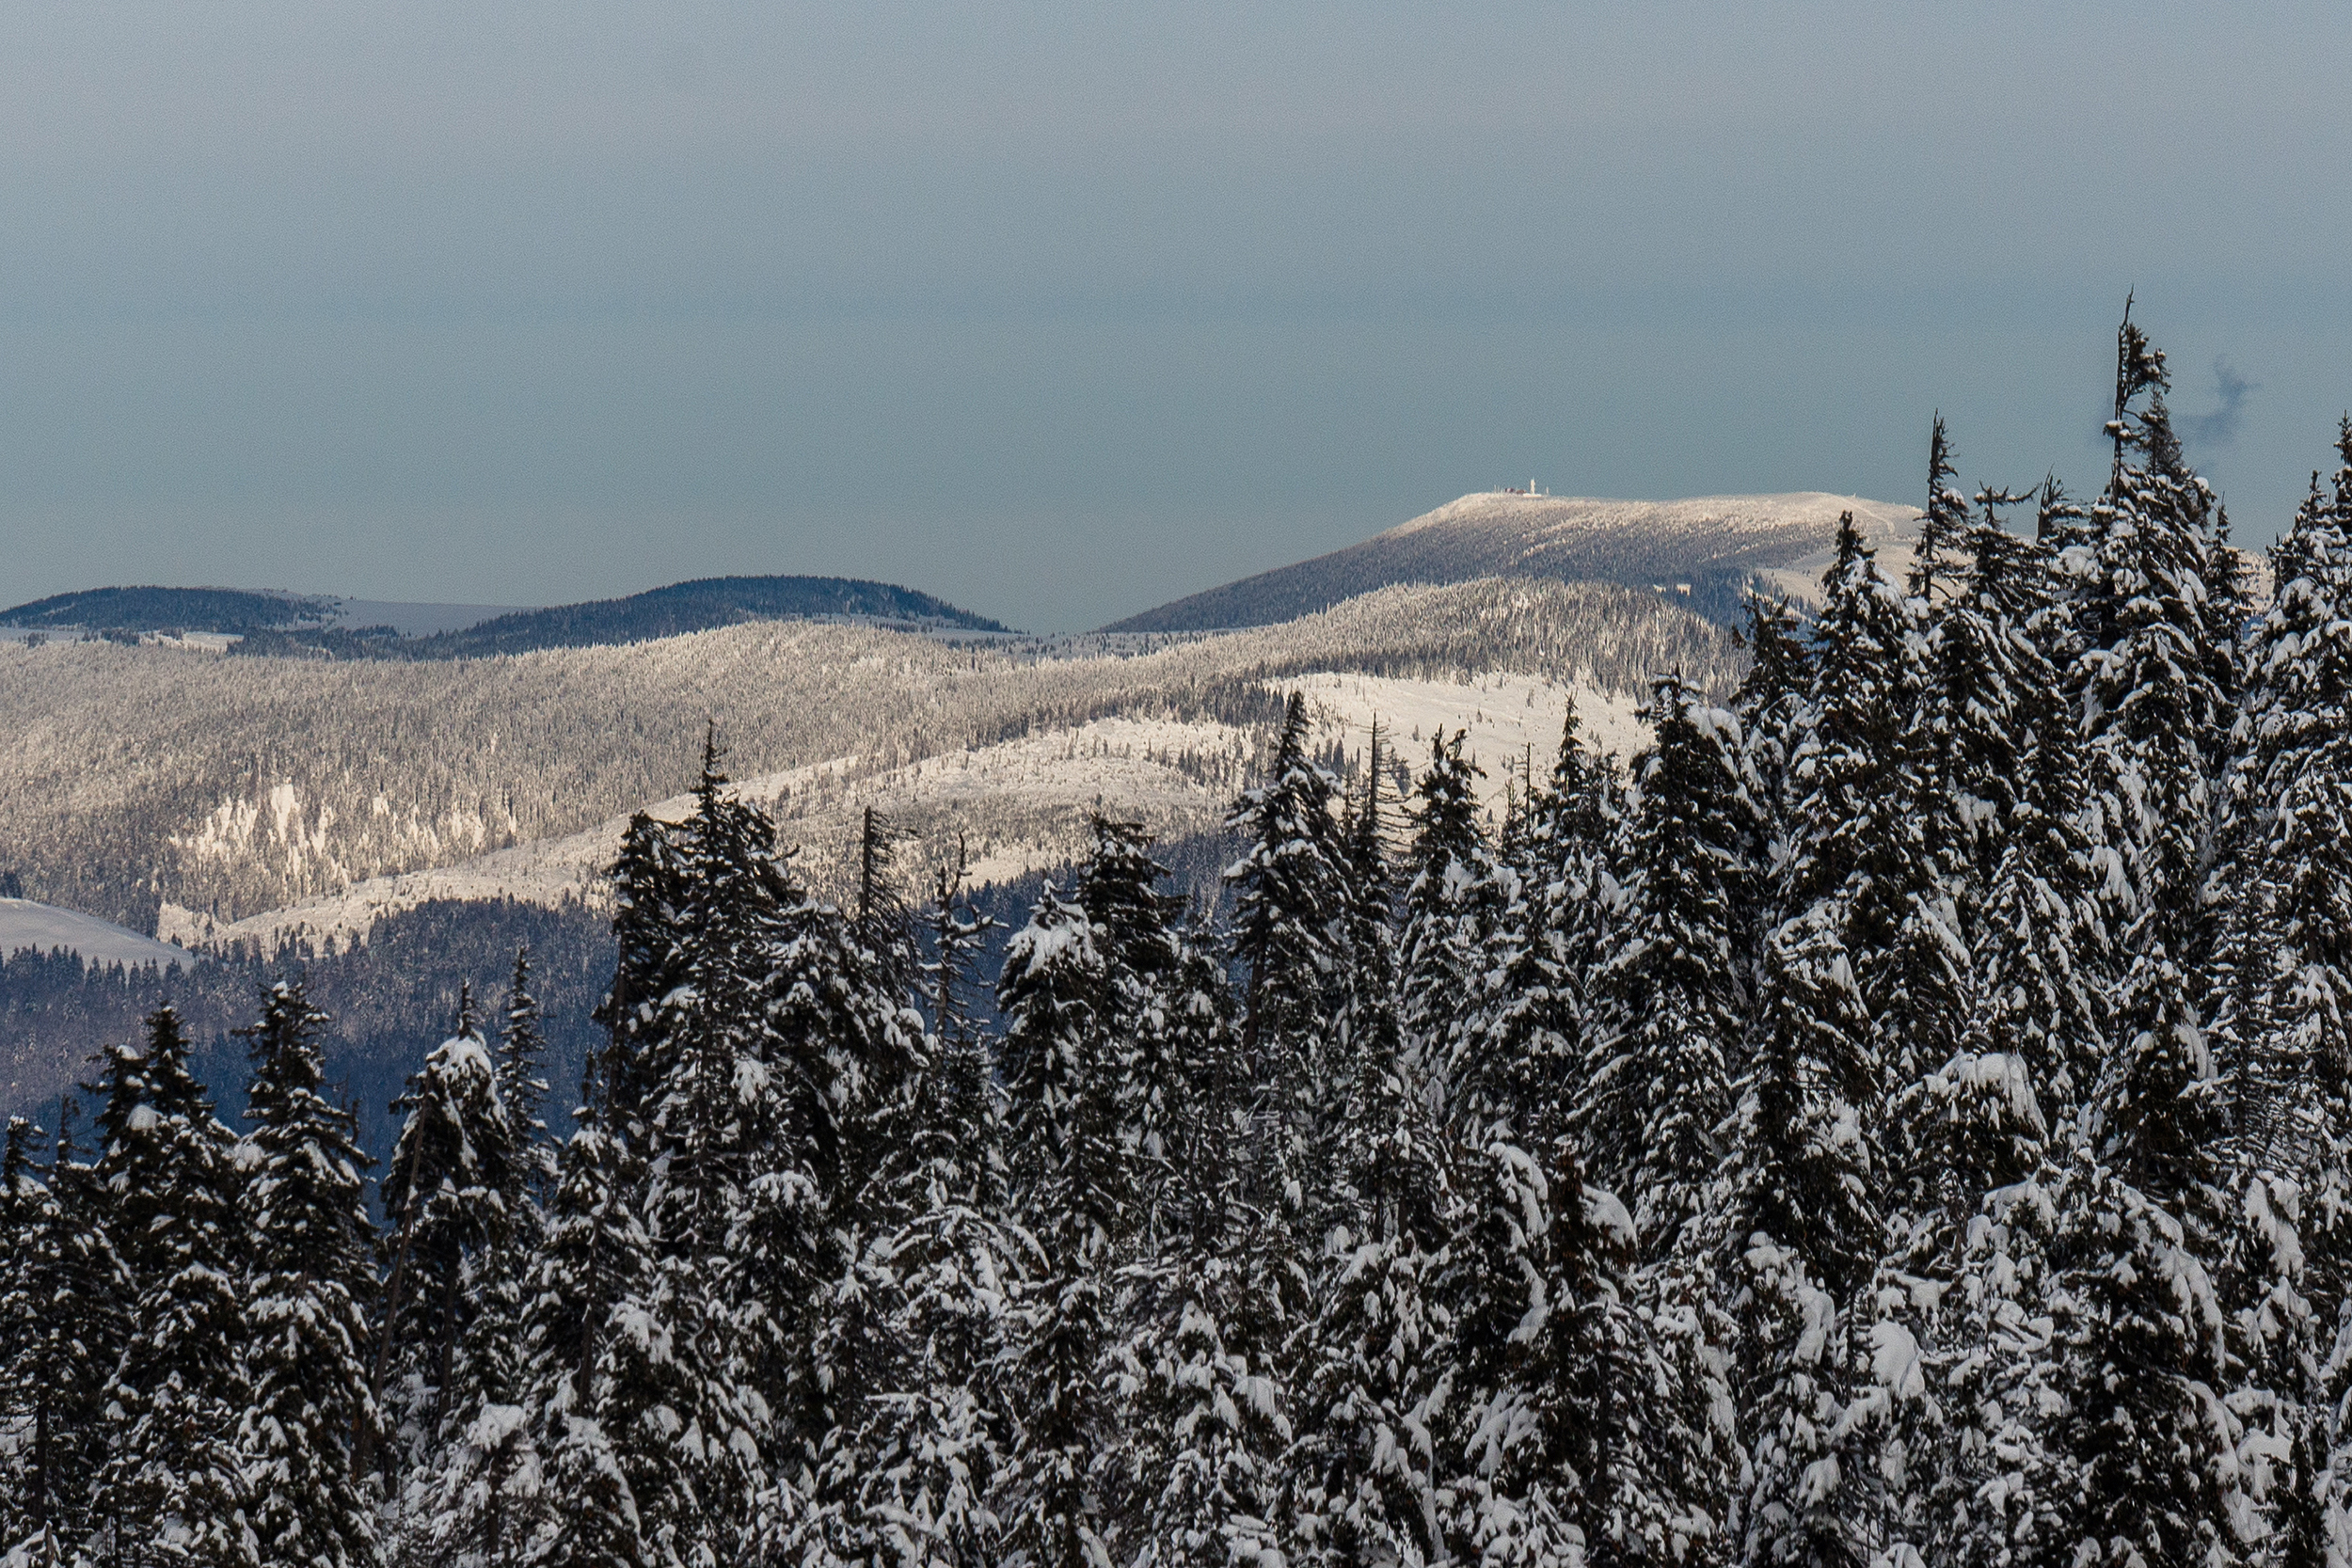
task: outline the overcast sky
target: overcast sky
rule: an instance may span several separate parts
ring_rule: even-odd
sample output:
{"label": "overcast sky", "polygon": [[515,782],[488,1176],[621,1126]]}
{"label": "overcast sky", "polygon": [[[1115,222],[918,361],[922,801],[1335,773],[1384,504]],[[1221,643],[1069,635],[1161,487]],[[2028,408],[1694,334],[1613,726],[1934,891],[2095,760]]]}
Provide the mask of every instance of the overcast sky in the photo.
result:
{"label": "overcast sky", "polygon": [[1932,411],[1949,419],[1967,482],[2096,483],[2114,325],[2127,288],[2176,372],[2175,405],[2246,538],[2266,540],[2290,513],[2352,397],[2352,38],[2340,7],[1851,5],[860,5],[154,3],[0,7],[0,604],[116,581],[273,586],[378,598],[554,603],[718,573],[818,572],[900,580],[1023,626],[1069,630],[1354,541],[1469,490],[1533,479],[1556,492],[1644,497],[1808,488],[1915,499]]}

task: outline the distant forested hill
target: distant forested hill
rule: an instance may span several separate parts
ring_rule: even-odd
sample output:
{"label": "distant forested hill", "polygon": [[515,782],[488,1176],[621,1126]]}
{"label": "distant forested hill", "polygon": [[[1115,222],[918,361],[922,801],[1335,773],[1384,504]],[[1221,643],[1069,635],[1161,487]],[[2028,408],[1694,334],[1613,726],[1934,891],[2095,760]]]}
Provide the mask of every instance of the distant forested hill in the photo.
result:
{"label": "distant forested hill", "polygon": [[516,611],[458,630],[422,638],[402,639],[342,631],[294,630],[249,637],[236,651],[249,655],[317,652],[342,656],[436,659],[495,656],[554,648],[625,645],[750,622],[845,617],[983,632],[1006,632],[1001,624],[915,590],[876,581],[820,577],[773,576],[717,578],[681,582],[620,598]]}
{"label": "distant forested hill", "polygon": [[282,594],[218,588],[122,587],[118,586],[49,596],[0,611],[0,625],[40,628],[79,627],[147,631],[178,628],[246,635],[329,620],[335,612],[332,600]]}
{"label": "distant forested hill", "polygon": [[424,637],[398,637],[389,627],[334,625],[344,607],[334,598],[221,588],[114,587],[54,595],[0,611],[0,625],[33,628],[151,632],[186,629],[245,638],[236,651],[249,655],[323,655],[347,657],[457,658],[559,648],[634,643],[748,622],[843,617],[934,628],[1003,633],[1003,625],[916,590],[877,581],[825,577],[762,576],[717,578],[680,582],[619,598],[515,611],[459,629]]}

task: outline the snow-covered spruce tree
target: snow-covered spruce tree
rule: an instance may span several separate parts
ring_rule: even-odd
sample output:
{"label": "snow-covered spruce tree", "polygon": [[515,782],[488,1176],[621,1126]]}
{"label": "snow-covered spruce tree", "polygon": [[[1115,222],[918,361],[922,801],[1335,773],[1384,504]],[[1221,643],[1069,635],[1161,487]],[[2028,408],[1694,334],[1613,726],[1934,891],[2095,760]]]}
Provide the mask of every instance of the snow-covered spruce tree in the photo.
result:
{"label": "snow-covered spruce tree", "polygon": [[1926,837],[1934,847],[1964,926],[1970,931],[1998,863],[2024,779],[2030,720],[2021,709],[2019,661],[2047,662],[2034,628],[2054,599],[2046,549],[2004,529],[1996,509],[2017,498],[1990,490],[1979,493],[1983,517],[1954,537],[1965,568],[1951,573],[1951,594],[1929,617],[1926,684],[1920,719],[1931,794],[1925,805],[1934,820]]}
{"label": "snow-covered spruce tree", "polygon": [[2226,682],[2233,653],[2217,643],[2207,610],[2217,567],[2210,491],[2185,466],[2161,395],[2169,381],[2162,357],[2126,312],[2119,336],[2111,477],[2087,520],[2088,542],[2069,547],[2065,565],[2080,581],[2073,608],[2081,646],[2071,678],[2089,764],[2087,831],[2119,861],[2122,903],[2117,918],[2127,968],[2121,984],[2119,1028],[2130,1032],[2151,1029],[2162,1016],[2180,1016],[2200,1026],[2199,999],[2168,986],[2188,983],[2205,958],[2214,933],[2203,896],[2214,803],[2213,781],[2229,754],[2233,715]]}
{"label": "snow-covered spruce tree", "polygon": [[2342,835],[2352,829],[2352,420],[2339,434],[2344,459],[2333,502],[2313,492],[2272,553],[2278,591],[2247,640],[2248,691],[2223,830],[2227,854],[2216,877],[2225,923],[2217,964],[2216,1036],[2235,1068],[2234,1235],[2221,1287],[2243,1371],[2231,1403],[2247,1427],[2241,1449],[2249,1489],[2265,1504],[2271,1538],[2265,1549],[2282,1562],[2328,1560],[2345,1500],[2338,1414],[2351,1372],[2335,1321],[2352,1274],[2352,1237],[2346,1236],[2352,1148],[2352,1037],[2347,1037],[2352,971],[2344,923],[2352,911],[2352,870]]}
{"label": "snow-covered spruce tree", "polygon": [[1929,463],[1928,502],[1924,512],[1907,585],[1909,596],[1931,606],[1947,552],[1957,548],[1969,524],[1967,497],[1956,487],[1957,475],[1946,424],[1939,411],[1933,418]]}
{"label": "snow-covered spruce tree", "polygon": [[1320,1112],[1314,1092],[1328,1078],[1322,1059],[1329,1044],[1324,1025],[1334,1010],[1345,978],[1346,859],[1330,809],[1336,783],[1309,755],[1309,721],[1303,694],[1292,693],[1268,778],[1244,792],[1226,819],[1226,828],[1242,841],[1242,855],[1224,876],[1234,891],[1231,947],[1243,974],[1242,1045],[1248,1073],[1285,1098],[1285,1134],[1304,1140]]}
{"label": "snow-covered spruce tree", "polygon": [[1152,857],[1152,839],[1140,822],[1113,819],[1097,811],[1089,817],[1093,847],[1075,877],[1072,895],[1091,923],[1098,954],[1104,963],[1104,1025],[1118,1058],[1120,1134],[1134,1164],[1140,1235],[1155,1239],[1163,1233],[1165,1198],[1173,1192],[1173,1123],[1184,1090],[1187,1053],[1200,1021],[1174,1006],[1184,958],[1183,940],[1174,923],[1183,901],[1157,889],[1168,870]]}
{"label": "snow-covered spruce tree", "polygon": [[[645,1146],[644,1124],[665,1060],[657,1006],[685,980],[682,871],[676,826],[640,813],[628,824],[619,856],[607,873],[614,904],[612,926],[618,953],[614,979],[593,1015],[613,1042],[603,1069],[603,1096],[616,1133],[630,1138],[641,1154]],[[706,758],[706,789],[717,768],[713,748]]]}
{"label": "snow-covered spruce tree", "polygon": [[1442,1099],[1455,1126],[1467,1130],[1511,1123],[1515,1139],[1531,1148],[1546,1144],[1563,1129],[1583,1070],[1595,1021],[1594,983],[1617,915],[1618,888],[1610,864],[1616,807],[1608,760],[1591,757],[1580,744],[1578,720],[1572,705],[1565,718],[1560,751],[1547,783],[1533,789],[1522,811],[1510,876],[1497,879],[1497,894],[1508,896],[1480,954],[1478,1040],[1446,1060]]}
{"label": "snow-covered spruce tree", "polygon": [[2220,928],[2214,963],[2213,1034],[2224,1065],[2240,1082],[2237,1123],[2257,1139],[2293,1075],[2260,1059],[2265,1008],[2278,974],[2277,887],[2284,807],[2312,764],[2344,735],[2352,709],[2352,632],[2344,619],[2352,605],[2352,420],[2339,435],[2345,457],[2333,501],[2324,496],[2315,472],[2310,496],[2272,549],[2274,598],[2249,629],[2246,642],[2247,691],[2233,737],[2237,754],[2224,790],[2211,898]]}
{"label": "snow-covered spruce tree", "polygon": [[299,983],[280,981],[265,990],[260,1021],[244,1033],[252,1067],[247,1090],[248,1133],[237,1155],[248,1173],[238,1212],[245,1229],[247,1404],[238,1429],[261,1562],[335,1568],[378,1560],[374,1486],[355,1465],[357,1446],[378,1429],[380,1416],[371,1385],[366,1303],[375,1291],[374,1229],[365,1205],[362,1171],[372,1163],[357,1146],[354,1115],[325,1099],[319,1035],[326,1019],[309,1003]]}
{"label": "snow-covered spruce tree", "polygon": [[940,870],[929,920],[935,940],[928,987],[936,1022],[926,1054],[904,1173],[908,1190],[892,1204],[908,1217],[868,1249],[866,1271],[878,1297],[875,1312],[893,1352],[887,1377],[859,1406],[856,1430],[833,1446],[833,1455],[856,1460],[856,1469],[820,1489],[837,1502],[822,1540],[831,1555],[898,1563],[972,1568],[990,1561],[997,1524],[989,1504],[1006,1422],[993,1381],[1013,1286],[1029,1259],[1020,1237],[997,1221],[1003,1191],[1000,1107],[988,1053],[961,994],[989,922],[963,900],[961,857]]}
{"label": "snow-covered spruce tree", "polygon": [[[2106,985],[2110,945],[2098,890],[2097,847],[2087,839],[2075,816],[2084,787],[2084,756],[2056,657],[2064,627],[2042,549],[1987,525],[1971,534],[1977,557],[1972,594],[1990,618],[1987,648],[2001,655],[1997,688],[2007,694],[2002,721],[2012,736],[2013,780],[2004,790],[2006,816],[1983,902],[1974,923],[1969,988],[1970,1054],[1994,1050],[2022,1058],[2058,1159],[2063,1160],[2076,1134],[2076,1117],[2093,1087],[2107,1037]],[[1964,1191],[1945,1196],[1967,1208],[1976,1195]]]}
{"label": "snow-covered spruce tree", "polygon": [[140,1568],[163,1564],[246,1565],[260,1562],[260,1543],[248,1519],[246,1466],[238,1449],[239,1419],[252,1405],[246,1371],[247,1322],[241,1287],[249,1236],[240,1215],[241,1179],[234,1138],[215,1117],[203,1087],[189,1071],[187,1040],[176,1013],[167,1006],[151,1017],[144,1048],[119,1047],[104,1059],[93,1185],[135,1292],[122,1353],[104,1391],[110,1442],[89,1508],[94,1552],[101,1561]]}
{"label": "snow-covered spruce tree", "polygon": [[2083,1122],[2086,1144],[2065,1176],[2053,1245],[2059,1378],[2071,1413],[2051,1440],[2070,1492],[2052,1544],[2082,1560],[2234,1560],[2244,1503],[2229,1411],[2224,1310],[2213,1285],[2230,1213],[2223,1160],[2226,1107],[2210,1046],[2201,968],[2212,933],[2203,900],[2215,763],[2224,745],[2226,654],[2215,648],[2206,610],[2212,541],[2207,487],[2184,466],[2162,403],[2163,359],[2127,315],[2119,336],[2113,474],[2068,562],[2082,583],[2074,606],[2081,647],[2072,682],[2084,734],[2089,775],[2087,829],[2113,861],[2123,961],[2110,1051]]}
{"label": "snow-covered spruce tree", "polygon": [[[772,1174],[787,1184],[795,1219],[816,1202],[806,1161],[788,1132],[798,1082],[772,1036],[769,974],[787,906],[794,902],[764,816],[730,796],[714,756],[707,756],[695,806],[678,834],[681,984],[654,1006],[662,1066],[646,1118],[651,1180],[643,1201],[652,1268],[634,1305],[648,1316],[643,1344],[627,1333],[607,1341],[614,1391],[624,1406],[643,1413],[628,1423],[605,1422],[628,1476],[649,1551],[688,1564],[732,1562],[750,1546],[755,1503],[768,1481],[769,1405],[760,1391],[762,1352],[790,1349],[798,1323],[774,1324],[764,1338],[751,1332],[751,1302],[773,1303],[778,1277],[752,1278],[746,1265],[767,1250],[748,1241],[760,1181]],[[794,1233],[789,1261],[806,1266],[807,1239]]]}
{"label": "snow-covered spruce tree", "polygon": [[1585,996],[1606,922],[1607,772],[1579,749],[1572,711],[1549,784],[1530,790],[1515,847],[1520,866],[1489,951],[1481,1038],[1447,1063],[1452,1158],[1464,1224],[1443,1259],[1438,1292],[1454,1332],[1441,1384],[1453,1412],[1439,1427],[1452,1549],[1491,1561],[1658,1560],[1679,1557],[1710,1529],[1691,1482],[1712,1472],[1708,1433],[1680,1429],[1685,1418],[1708,1419],[1707,1378],[1678,1379],[1666,1358],[1699,1349],[1684,1333],[1658,1334],[1656,1303],[1639,1303],[1628,1285],[1634,1251],[1630,1220],[1615,1196],[1586,1185],[1566,1114],[1582,1069],[1589,1025]]}
{"label": "snow-covered spruce tree", "polygon": [[1597,978],[1603,1014],[1590,1046],[1578,1117],[1594,1184],[1621,1195],[1632,1215],[1643,1258],[1653,1264],[1674,1254],[1722,1157],[1716,1134],[1731,1110],[1730,1065],[1744,1028],[1748,997],[1736,963],[1738,910],[1748,877],[1756,819],[1737,720],[1676,679],[1658,681],[1648,712],[1656,744],[1634,764],[1635,807],[1628,857],[1633,879],[1612,955]]}
{"label": "snow-covered spruce tree", "polygon": [[[846,922],[807,894],[785,910],[786,939],[771,970],[771,1019],[790,1082],[824,1090],[798,1111],[791,1100],[774,1174],[762,1188],[763,1235],[784,1270],[750,1272],[767,1323],[787,1325],[792,1300],[774,1287],[794,1270],[812,1266],[824,1285],[809,1298],[805,1365],[779,1386],[772,1402],[788,1413],[779,1429],[793,1433],[785,1465],[808,1465],[802,1537],[818,1525],[832,1532],[835,1551],[856,1551],[858,1497],[876,1458],[857,1446],[871,1430],[872,1402],[905,1388],[906,1348],[898,1333],[893,1238],[927,1212],[926,1186],[917,1156],[930,1113],[927,1097],[940,1066],[912,999],[918,970],[909,918],[895,891]],[[816,1207],[798,1214],[792,1202],[805,1183]]]}
{"label": "snow-covered spruce tree", "polygon": [[1793,802],[1791,772],[1808,721],[1813,680],[1812,651],[1799,617],[1783,602],[1768,603],[1760,595],[1750,597],[1747,641],[1751,663],[1730,705],[1740,725],[1759,827],[1755,876],[1748,879],[1739,918],[1740,968],[1751,980],[1760,970],[1764,942],[1786,915],[1781,898]]}
{"label": "snow-covered spruce tree", "polygon": [[386,1280],[378,1329],[369,1344],[373,1383],[393,1434],[393,1485],[414,1467],[433,1462],[452,1411],[463,1402],[452,1386],[459,1344],[478,1309],[484,1260],[508,1228],[510,1193],[518,1197],[518,1142],[498,1090],[498,1072],[467,986],[452,1035],[429,1053],[392,1109],[405,1115],[379,1187],[390,1226],[381,1243]]}
{"label": "snow-covered spruce tree", "polygon": [[1849,515],[1843,517],[1815,634],[1810,721],[1795,759],[1787,897],[1791,917],[1830,908],[1876,1037],[1873,1048],[1893,1083],[1909,1084],[1949,1059],[1957,1041],[1967,948],[1947,873],[1949,846],[1930,835],[1943,825],[1933,744],[1919,721],[1926,671],[1913,610],[1882,574]]}
{"label": "snow-covered spruce tree", "polygon": [[1440,1279],[1456,1223],[1448,1149],[1420,1086],[1409,1080],[1391,1012],[1357,1013],[1368,1027],[1353,1052],[1354,1069],[1331,1145],[1327,1230],[1315,1290],[1315,1316],[1300,1354],[1298,1444],[1290,1460],[1290,1514],[1299,1533],[1298,1556],[1314,1563],[1347,1564],[1390,1560],[1411,1566],[1443,1560],[1448,1547],[1438,1498],[1454,1336]]}
{"label": "snow-covered spruce tree", "polygon": [[493,1070],[497,1092],[516,1144],[501,1189],[499,1222],[468,1259],[464,1288],[472,1305],[443,1393],[438,1451],[432,1468],[418,1473],[405,1505],[406,1528],[400,1550],[430,1557],[491,1563],[521,1559],[543,1471],[529,1407],[532,1390],[526,1320],[532,1272],[546,1243],[546,1217],[540,1203],[553,1192],[555,1164],[538,1112],[548,1086],[537,1075],[545,1046],[527,950],[516,954]]}
{"label": "snow-covered spruce tree", "polygon": [[1418,782],[1414,833],[1399,937],[1398,1011],[1406,1062],[1418,1076],[1442,1090],[1479,1047],[1479,1002],[1488,946],[1503,909],[1514,895],[1487,840],[1474,782],[1485,772],[1461,753],[1466,733],[1456,730],[1450,742],[1441,733],[1433,737],[1430,763]]}
{"label": "snow-covered spruce tree", "polygon": [[1343,980],[1324,1058],[1327,1077],[1322,1088],[1324,1113],[1317,1125],[1309,1157],[1311,1168],[1335,1174],[1309,1194],[1310,1204],[1322,1203],[1306,1220],[1308,1234],[1327,1236],[1334,1225],[1344,1224],[1345,1183],[1338,1179],[1348,1097],[1357,1092],[1370,1054],[1385,1060],[1403,1049],[1398,1009],[1397,894],[1389,854],[1387,818],[1382,800],[1384,775],[1395,760],[1383,749],[1381,726],[1375,717],[1363,752],[1361,795],[1345,799],[1339,822]]}
{"label": "snow-covered spruce tree", "polygon": [[1288,1560],[1286,1456],[1294,1436],[1286,1375],[1291,1338],[1301,1317],[1305,1280],[1297,1275],[1282,1196],[1262,1200],[1263,1153],[1230,1144],[1214,1166],[1199,1175],[1193,1224],[1173,1247],[1123,1275],[1138,1327],[1120,1352],[1120,1385],[1128,1409],[1124,1440],[1112,1445],[1118,1481],[1129,1495],[1136,1562],[1155,1565],[1251,1564],[1272,1568]]}
{"label": "snow-covered spruce tree", "polygon": [[108,1352],[121,1343],[120,1315],[129,1280],[72,1166],[72,1150],[63,1140],[47,1174],[35,1163],[42,1130],[22,1117],[11,1117],[0,1161],[0,1418],[16,1436],[0,1505],[0,1548],[17,1552],[32,1566],[64,1562],[87,1531],[87,1506],[95,1467],[103,1457],[103,1393],[112,1367]]}
{"label": "snow-covered spruce tree", "polygon": [[1886,1512],[1883,1458],[1889,1402],[1916,1392],[1917,1359],[1905,1340],[1870,1323],[1866,1290],[1878,1259],[1885,1192],[1876,1163],[1882,1090],[1872,1034],[1843,942],[1838,903],[1825,898],[1786,922],[1771,941],[1733,1143],[1720,1183],[1719,1266],[1739,1327],[1732,1381],[1746,1457],[1732,1556],[1740,1564],[1868,1562]]}
{"label": "snow-covered spruce tree", "polygon": [[1120,1140],[1117,1065],[1102,1025],[1105,969],[1085,911],[1047,886],[1027,925],[1009,941],[998,987],[1010,1212],[1041,1251],[1041,1268],[1023,1289],[1005,1375],[1017,1426],[999,1476],[993,1510],[1006,1527],[1003,1554],[1028,1568],[1093,1568],[1108,1560],[1110,1521],[1098,1469],[1110,1418],[1102,1377],[1115,1317],[1105,1276],[1116,1247],[1133,1232],[1132,1161]]}
{"label": "snow-covered spruce tree", "polygon": [[615,1373],[644,1341],[652,1326],[639,1306],[654,1275],[654,1255],[638,1205],[645,1170],[618,1129],[603,1085],[611,1050],[592,1062],[574,1132],[560,1150],[543,1248],[532,1266],[523,1322],[524,1419],[538,1461],[499,1493],[463,1493],[444,1529],[454,1546],[501,1537],[521,1548],[484,1552],[483,1566],[511,1560],[549,1568],[633,1568],[651,1560],[633,1488],[614,1442],[644,1414],[634,1386],[617,1383]]}
{"label": "snow-covered spruce tree", "polygon": [[[554,1150],[543,1114],[550,1085],[543,1075],[548,1046],[542,1007],[534,989],[529,947],[518,947],[510,975],[506,1007],[494,1065],[498,1096],[505,1108],[517,1152],[505,1191],[508,1210],[518,1223],[528,1222],[551,1187],[554,1174]],[[531,1247],[536,1246],[536,1234],[527,1235]]]}

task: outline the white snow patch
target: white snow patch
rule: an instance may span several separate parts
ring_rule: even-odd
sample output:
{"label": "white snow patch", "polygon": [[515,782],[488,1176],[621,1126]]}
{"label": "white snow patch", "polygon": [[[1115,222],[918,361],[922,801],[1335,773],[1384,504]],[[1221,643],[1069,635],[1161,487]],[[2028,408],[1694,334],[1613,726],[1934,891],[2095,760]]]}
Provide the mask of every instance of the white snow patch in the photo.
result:
{"label": "white snow patch", "polygon": [[0,956],[30,948],[47,952],[61,948],[76,953],[87,961],[129,964],[192,964],[196,956],[177,946],[146,938],[127,928],[80,912],[24,899],[0,898]]}

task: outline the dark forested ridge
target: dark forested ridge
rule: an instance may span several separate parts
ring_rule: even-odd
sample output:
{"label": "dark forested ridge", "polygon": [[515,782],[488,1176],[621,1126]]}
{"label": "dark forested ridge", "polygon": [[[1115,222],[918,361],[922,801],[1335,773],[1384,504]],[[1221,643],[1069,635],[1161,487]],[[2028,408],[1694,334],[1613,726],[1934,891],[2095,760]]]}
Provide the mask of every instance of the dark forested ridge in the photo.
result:
{"label": "dark forested ridge", "polygon": [[2328,1564],[2347,1534],[2352,1240],[2352,436],[2272,553],[2276,595],[2255,608],[2218,508],[2171,436],[2162,358],[2128,322],[2120,337],[2112,478],[2096,497],[1962,490],[1939,424],[1915,560],[1897,580],[1848,527],[1811,624],[1753,605],[1749,676],[1722,697],[1662,674],[1650,689],[1651,746],[1622,769],[1566,735],[1490,821],[1458,740],[1433,737],[1401,802],[1377,757],[1347,782],[1320,766],[1295,698],[1262,776],[1233,800],[1223,909],[1187,911],[1133,825],[1098,814],[1085,862],[1043,883],[991,963],[989,924],[952,872],[902,887],[886,822],[869,816],[850,896],[817,896],[708,748],[690,816],[633,821],[612,874],[614,961],[577,1095],[554,1087],[532,972],[474,991],[407,1082],[367,1207],[364,1151],[322,1074],[313,999],[281,983],[247,1009],[242,1134],[225,1127],[170,1010],[117,1043],[71,1140],[14,1123],[0,1188],[5,1525],[27,1561],[1290,1568],[1291,1564]]}
{"label": "dark forested ridge", "polygon": [[328,621],[334,614],[333,600],[290,594],[215,588],[149,587],[109,587],[59,594],[0,610],[0,625],[44,629],[65,627],[150,632],[167,629],[199,630],[244,636]]}
{"label": "dark forested ridge", "polygon": [[625,644],[757,620],[845,617],[940,628],[1002,633],[1008,628],[930,594],[888,583],[824,577],[762,576],[694,579],[613,599],[510,612],[458,630],[420,637],[399,637],[389,627],[334,627],[338,606],[333,598],[211,588],[115,587],[60,594],[0,611],[0,626],[124,632],[204,631],[238,636],[235,651],[248,655],[318,655],[351,657],[446,658],[485,657],[549,648]]}
{"label": "dark forested ridge", "polygon": [[512,612],[457,630],[419,638],[373,636],[361,632],[293,629],[249,636],[233,650],[252,656],[317,652],[338,656],[431,659],[487,657],[543,649],[626,644],[758,620],[847,617],[930,627],[1002,633],[1005,626],[924,593],[881,582],[823,577],[773,576],[707,578],[676,583],[626,597]]}

